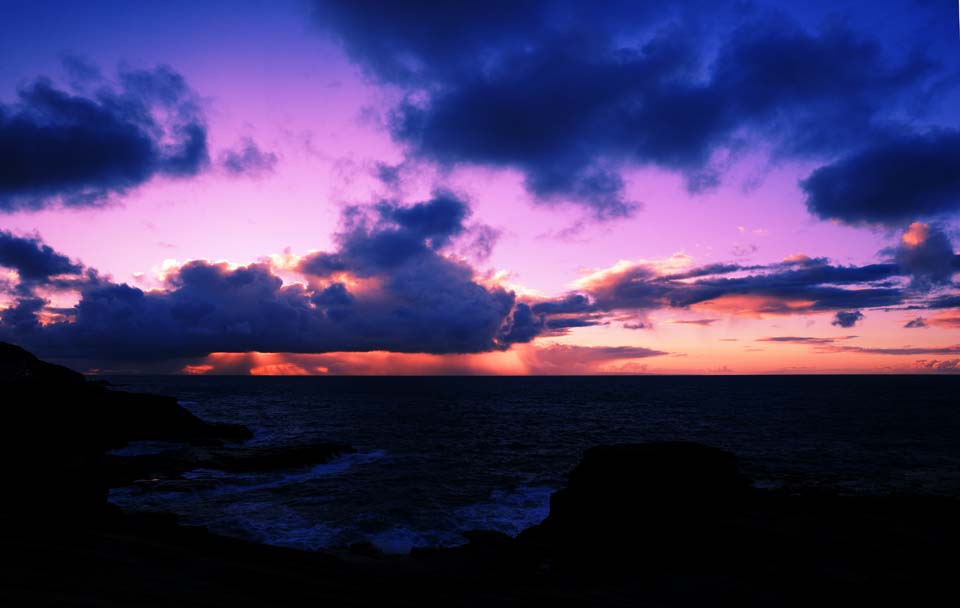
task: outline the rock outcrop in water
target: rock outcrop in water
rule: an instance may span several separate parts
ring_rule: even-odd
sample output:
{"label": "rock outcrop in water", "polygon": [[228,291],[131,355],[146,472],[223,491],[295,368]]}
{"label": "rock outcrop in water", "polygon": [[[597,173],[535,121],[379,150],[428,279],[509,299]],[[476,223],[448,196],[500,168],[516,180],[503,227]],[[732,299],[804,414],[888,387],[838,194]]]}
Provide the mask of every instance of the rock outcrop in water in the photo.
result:
{"label": "rock outcrop in water", "polygon": [[[0,342],[0,393],[3,397],[4,434],[3,441],[5,480],[14,498],[0,502],[0,515],[8,515],[8,521],[43,521],[36,531],[63,534],[101,525],[103,517],[114,512],[107,506],[107,490],[145,478],[176,479],[187,471],[204,468],[240,473],[293,469],[327,462],[354,449],[347,444],[323,443],[299,446],[248,448],[235,445],[253,437],[250,431],[241,425],[206,422],[185,409],[170,397],[113,390],[104,383],[88,381],[81,373],[40,360],[18,346]],[[114,456],[106,451],[144,440],[168,442],[184,446],[150,455]]]}
{"label": "rock outcrop in water", "polygon": [[744,509],[753,494],[749,481],[739,472],[735,455],[724,450],[695,443],[666,442],[601,446],[586,450],[581,461],[569,475],[567,486],[551,495],[550,514],[545,521],[521,534],[521,541],[549,555],[555,567],[579,569],[590,568],[615,569],[626,565],[621,558],[628,554],[631,561],[652,561],[658,567],[670,562],[699,559],[719,545],[737,540],[726,534],[730,518]]}

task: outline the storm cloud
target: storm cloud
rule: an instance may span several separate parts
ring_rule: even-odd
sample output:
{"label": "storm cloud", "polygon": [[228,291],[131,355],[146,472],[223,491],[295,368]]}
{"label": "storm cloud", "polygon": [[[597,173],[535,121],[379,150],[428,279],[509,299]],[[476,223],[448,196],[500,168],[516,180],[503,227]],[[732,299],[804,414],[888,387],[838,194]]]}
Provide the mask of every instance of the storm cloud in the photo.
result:
{"label": "storm cloud", "polygon": [[209,164],[206,126],[195,95],[181,75],[167,67],[158,67],[152,70],[121,71],[115,84],[98,81],[95,94],[63,90],[44,78],[21,87],[13,104],[0,104],[0,212],[37,210],[59,204],[68,207],[86,207],[102,205],[113,195],[122,194],[158,176],[182,177],[198,174]]}
{"label": "storm cloud", "polygon": [[900,242],[893,252],[895,261],[904,272],[912,277],[913,286],[919,289],[929,289],[936,286],[949,284],[954,274],[960,270],[959,257],[955,254],[953,246],[949,238],[941,227],[914,221],[902,236]]}
{"label": "storm cloud", "polygon": [[[371,76],[407,93],[390,112],[391,134],[415,156],[445,165],[469,164],[516,169],[522,172],[526,188],[539,203],[572,202],[585,206],[599,220],[631,215],[638,203],[628,195],[624,170],[651,165],[683,174],[691,192],[712,188],[721,178],[713,160],[718,153],[735,153],[751,140],[763,140],[776,158],[831,159],[885,136],[890,116],[939,68],[922,53],[902,55],[884,48],[865,34],[836,23],[813,31],[780,12],[760,9],[748,11],[736,3],[699,3],[685,10],[654,3],[607,1],[585,6],[566,0],[476,3],[425,2],[396,4],[315,0],[315,18]],[[819,191],[819,176],[808,184]]]}
{"label": "storm cloud", "polygon": [[925,133],[892,137],[815,170],[801,185],[807,196],[807,207],[813,214],[826,219],[835,219],[850,223],[866,223],[901,226],[919,217],[940,217],[960,210],[960,133],[955,130],[937,130]]}
{"label": "storm cloud", "polygon": [[507,349],[512,343],[530,341],[544,328],[526,305],[517,305],[515,295],[504,288],[479,284],[470,265],[440,252],[464,231],[469,212],[466,202],[441,192],[432,199],[406,206],[390,202],[348,209],[336,251],[314,253],[302,259],[298,268],[308,281],[285,284],[269,262],[233,267],[227,264],[192,260],[166,275],[163,289],[146,291],[124,284],[101,282],[82,286],[79,303],[67,312],[70,319],[39,325],[40,304],[25,299],[3,311],[0,339],[12,339],[50,357],[143,361],[203,356],[213,352],[272,352],[313,353],[351,351],[388,351],[404,353],[473,353]]}
{"label": "storm cloud", "polygon": [[0,267],[6,267],[15,270],[21,280],[32,282],[47,282],[52,276],[79,273],[82,269],[81,265],[72,261],[66,256],[57,252],[52,248],[42,242],[38,236],[17,236],[8,231],[0,231]]}

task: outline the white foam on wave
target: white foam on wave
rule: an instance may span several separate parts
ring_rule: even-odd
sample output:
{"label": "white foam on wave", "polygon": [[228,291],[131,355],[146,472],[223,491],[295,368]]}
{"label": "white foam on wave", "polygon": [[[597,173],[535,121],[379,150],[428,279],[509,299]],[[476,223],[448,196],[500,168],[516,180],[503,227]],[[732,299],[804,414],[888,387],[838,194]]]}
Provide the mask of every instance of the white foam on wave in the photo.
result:
{"label": "white foam on wave", "polygon": [[448,546],[456,543],[456,535],[447,534],[437,531],[417,531],[401,526],[368,535],[367,539],[383,553],[396,555],[407,554],[415,547],[440,546]]}
{"label": "white foam on wave", "polygon": [[492,530],[515,536],[525,529],[542,522],[549,513],[549,501],[553,488],[545,486],[521,486],[510,491],[498,490],[492,492],[488,501],[460,508],[455,511],[455,517],[459,522],[458,531],[481,530]]}
{"label": "white foam on wave", "polygon": [[422,527],[412,522],[389,518],[383,519],[383,513],[358,512],[337,520],[324,520],[278,500],[274,490],[303,483],[314,479],[345,474],[355,467],[377,461],[387,455],[384,450],[370,452],[349,454],[324,464],[282,472],[235,474],[209,469],[198,469],[185,474],[183,483],[191,487],[172,492],[167,488],[151,490],[149,486],[112,490],[111,499],[125,506],[151,507],[157,510],[180,511],[179,506],[189,513],[195,505],[210,504],[202,515],[186,518],[187,522],[207,526],[215,532],[266,544],[310,550],[345,546],[366,539],[386,554],[405,554],[415,547],[457,546],[465,543],[463,532],[474,530],[492,530],[514,536],[523,530],[539,523],[548,515],[551,487],[539,485],[521,486],[512,489],[493,491],[486,500],[450,510],[430,527]]}
{"label": "white foam on wave", "polygon": [[380,450],[372,452],[348,454],[326,463],[282,473],[277,472],[237,474],[211,469],[197,469],[183,474],[184,479],[219,479],[225,482],[213,491],[219,494],[231,494],[269,489],[302,483],[313,479],[345,473],[355,466],[369,463],[378,460],[384,456],[387,452]]}
{"label": "white foam on wave", "polygon": [[497,490],[491,493],[489,500],[453,510],[454,529],[415,530],[405,526],[399,526],[376,533],[367,535],[367,539],[385,554],[406,554],[416,547],[456,546],[464,544],[463,532],[478,530],[498,531],[514,537],[525,529],[542,522],[549,514],[549,501],[553,488],[545,486],[521,486],[512,490]]}

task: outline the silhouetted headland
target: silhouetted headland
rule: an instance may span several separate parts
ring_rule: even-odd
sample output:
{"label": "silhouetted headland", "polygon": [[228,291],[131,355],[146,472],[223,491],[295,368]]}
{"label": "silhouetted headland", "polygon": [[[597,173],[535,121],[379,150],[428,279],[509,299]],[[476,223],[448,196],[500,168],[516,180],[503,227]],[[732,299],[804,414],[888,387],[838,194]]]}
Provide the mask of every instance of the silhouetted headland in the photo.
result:
{"label": "silhouetted headland", "polygon": [[[144,476],[174,479],[198,466],[240,472],[288,468],[327,461],[353,449],[345,444],[321,444],[272,449],[243,447],[251,432],[240,426],[208,423],[187,412],[172,398],[121,392],[59,366],[44,363],[18,347],[0,343],[0,388],[4,397],[6,468],[2,533],[5,553],[15,559],[3,571],[0,599],[5,605],[70,605],[287,606],[320,603],[337,606],[509,605],[628,606],[932,605],[938,593],[951,591],[960,531],[957,498],[896,495],[871,497],[755,489],[739,470],[733,453],[695,443],[673,442],[600,446],[587,450],[562,489],[553,494],[548,519],[514,537],[487,531],[468,532],[460,548],[415,550],[408,556],[387,556],[364,544],[340,551],[309,552],[259,545],[213,535],[202,529],[177,525],[174,517],[125,514],[107,503],[107,489]],[[181,449],[144,456],[114,456],[107,451],[144,438],[184,443]]]}

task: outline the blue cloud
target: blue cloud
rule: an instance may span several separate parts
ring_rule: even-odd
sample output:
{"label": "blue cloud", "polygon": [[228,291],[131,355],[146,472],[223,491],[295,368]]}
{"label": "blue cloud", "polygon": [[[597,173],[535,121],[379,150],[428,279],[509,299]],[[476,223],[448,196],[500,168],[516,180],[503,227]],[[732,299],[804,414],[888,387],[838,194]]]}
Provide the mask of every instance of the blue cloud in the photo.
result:
{"label": "blue cloud", "polygon": [[205,124],[194,94],[180,75],[165,66],[153,69],[121,72],[118,86],[101,85],[93,96],[61,90],[47,80],[38,80],[20,89],[16,104],[0,104],[0,212],[40,209],[59,204],[69,207],[101,206],[114,194],[121,194],[159,175],[178,177],[194,175],[203,170],[209,162]]}

